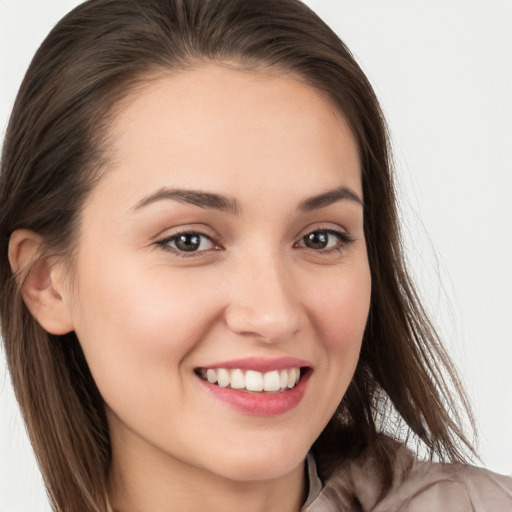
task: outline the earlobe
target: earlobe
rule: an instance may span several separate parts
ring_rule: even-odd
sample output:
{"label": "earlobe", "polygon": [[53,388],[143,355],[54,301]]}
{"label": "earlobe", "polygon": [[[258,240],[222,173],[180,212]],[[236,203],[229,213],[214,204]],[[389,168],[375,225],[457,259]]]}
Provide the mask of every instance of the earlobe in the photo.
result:
{"label": "earlobe", "polygon": [[41,254],[43,239],[31,230],[21,229],[14,232],[10,238],[8,255],[12,271],[18,276],[18,280],[23,300],[31,313],[42,327],[49,333],[59,335],[69,333],[74,329],[69,305],[66,299],[67,295],[62,277],[62,272],[58,272],[57,263],[52,263]]}

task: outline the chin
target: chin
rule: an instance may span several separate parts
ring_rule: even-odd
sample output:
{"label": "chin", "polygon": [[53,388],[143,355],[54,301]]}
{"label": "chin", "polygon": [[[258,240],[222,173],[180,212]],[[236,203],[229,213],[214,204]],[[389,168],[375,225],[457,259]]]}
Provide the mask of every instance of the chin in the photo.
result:
{"label": "chin", "polygon": [[228,457],[224,458],[221,468],[217,464],[217,473],[228,479],[235,481],[260,481],[278,479],[287,475],[303,464],[310,447],[294,448],[288,444],[274,450],[270,442],[269,445],[248,451],[239,451],[233,450]]}

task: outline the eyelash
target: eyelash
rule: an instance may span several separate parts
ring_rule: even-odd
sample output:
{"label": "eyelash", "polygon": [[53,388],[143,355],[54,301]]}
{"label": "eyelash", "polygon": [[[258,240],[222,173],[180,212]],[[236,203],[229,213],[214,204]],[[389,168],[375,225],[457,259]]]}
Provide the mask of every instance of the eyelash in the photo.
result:
{"label": "eyelash", "polygon": [[[214,237],[198,231],[192,230],[184,230],[175,233],[160,240],[156,240],[156,245],[160,247],[164,250],[170,252],[179,257],[187,258],[204,256],[204,253],[213,250],[218,250],[219,246]],[[170,246],[169,244],[178,240],[179,237],[184,235],[191,236],[196,236],[209,241],[213,244],[215,248],[201,251],[191,251],[188,253],[177,248]]]}
{"label": "eyelash", "polygon": [[[166,251],[170,252],[179,257],[187,258],[194,257],[200,257],[214,250],[219,250],[219,245],[215,238],[202,232],[191,230],[184,230],[156,241],[156,245]],[[331,228],[321,228],[321,227],[308,232],[300,237],[299,241],[294,243],[294,247],[306,249],[310,249],[316,253],[328,255],[337,252],[342,252],[349,245],[355,241],[349,234],[344,231]],[[195,250],[188,253],[168,244],[176,242],[179,237],[184,235],[200,237],[209,241],[214,245],[214,249],[208,249],[199,251]],[[336,237],[338,242],[335,247],[315,250],[303,245],[297,245],[304,241],[307,236],[316,233],[323,233]]]}
{"label": "eyelash", "polygon": [[324,233],[328,235],[331,235],[337,238],[337,243],[334,247],[316,250],[312,249],[315,252],[328,255],[337,252],[339,253],[345,250],[349,245],[355,241],[348,233],[344,231],[331,228],[321,228],[321,227],[311,231],[300,237],[300,240],[293,245],[307,249],[309,248],[304,245],[298,246],[299,243],[304,241],[307,236],[317,233]]}

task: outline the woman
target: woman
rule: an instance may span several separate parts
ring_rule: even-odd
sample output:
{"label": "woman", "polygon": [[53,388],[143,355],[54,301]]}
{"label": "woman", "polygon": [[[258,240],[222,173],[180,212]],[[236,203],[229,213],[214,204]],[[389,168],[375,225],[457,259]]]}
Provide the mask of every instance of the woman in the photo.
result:
{"label": "woman", "polygon": [[[472,446],[458,425],[457,403],[465,404],[454,373],[409,281],[401,254],[384,122],[370,85],[344,45],[309,9],[295,1],[167,1],[91,0],[75,10],[60,22],[40,48],[19,92],[4,143],[0,197],[2,328],[11,376],[55,510],[229,510],[242,507],[251,510],[467,510],[478,500],[482,510],[508,510],[512,505],[509,479],[461,465]],[[400,418],[431,455],[454,464],[444,465],[417,462],[394,427]]]}

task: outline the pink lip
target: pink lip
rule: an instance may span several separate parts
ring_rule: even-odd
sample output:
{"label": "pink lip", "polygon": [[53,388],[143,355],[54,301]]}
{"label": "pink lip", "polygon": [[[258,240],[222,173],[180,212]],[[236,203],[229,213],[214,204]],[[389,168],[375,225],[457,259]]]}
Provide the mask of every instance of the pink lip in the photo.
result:
{"label": "pink lip", "polygon": [[251,392],[228,388],[223,388],[197,377],[203,388],[217,399],[234,409],[244,414],[258,416],[276,416],[287,412],[298,406],[304,396],[312,371],[311,364],[294,358],[283,358],[271,360],[252,359],[234,360],[202,368],[207,369],[212,368],[241,369],[245,370],[252,369],[262,372],[298,367],[309,367],[306,371],[301,372],[301,377],[299,382],[294,388],[275,393]]}
{"label": "pink lip", "polygon": [[220,362],[203,367],[205,370],[222,368],[229,369],[254,370],[264,373],[266,372],[291,368],[312,367],[310,362],[291,357],[284,357],[280,358],[271,359],[261,358],[247,358]]}

